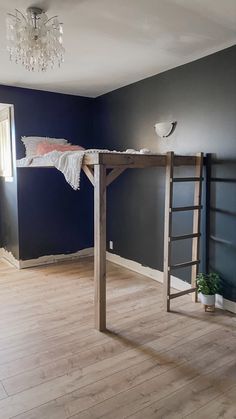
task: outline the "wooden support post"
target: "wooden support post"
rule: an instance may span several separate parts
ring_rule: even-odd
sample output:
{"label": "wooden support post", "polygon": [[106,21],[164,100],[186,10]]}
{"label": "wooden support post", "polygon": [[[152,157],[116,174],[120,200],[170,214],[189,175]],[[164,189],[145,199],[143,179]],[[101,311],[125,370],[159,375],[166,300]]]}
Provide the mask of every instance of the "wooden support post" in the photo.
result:
{"label": "wooden support post", "polygon": [[127,169],[124,168],[117,168],[113,169],[107,176],[106,181],[107,186],[108,186],[122,173]]}
{"label": "wooden support post", "polygon": [[94,187],[94,173],[93,169],[86,165],[83,165],[82,168],[84,172]]}
{"label": "wooden support post", "polygon": [[205,271],[208,275],[210,269],[209,264],[210,266],[210,259],[209,255],[211,227],[210,228],[211,213],[210,209],[211,205],[211,174],[212,168],[211,170],[212,160],[212,154],[208,153],[206,156],[206,166],[205,170],[206,174],[206,185],[205,206],[205,228],[206,232],[205,241],[205,259],[206,263],[205,267]]}
{"label": "wooden support post", "polygon": [[171,243],[170,238],[172,234],[172,212],[171,212],[173,196],[173,174],[174,152],[168,152],[166,156],[166,176],[165,199],[165,211],[164,242],[164,308],[166,311],[170,311],[170,288],[171,276],[169,267],[171,263]]}
{"label": "wooden support post", "polygon": [[[194,206],[201,206],[202,186],[202,180],[195,182],[194,201]],[[194,211],[193,218],[193,233],[200,233],[201,227],[201,213],[200,209]],[[192,243],[192,260],[199,260],[200,252],[200,241],[199,237],[194,237]],[[196,161],[195,176],[202,179],[203,159],[203,153],[198,153],[196,156]],[[191,284],[194,289],[196,286],[196,277],[198,273],[199,269],[199,265],[197,264],[192,266],[191,275]],[[193,299],[196,303],[198,299],[198,294],[197,289],[193,295]]]}
{"label": "wooden support post", "polygon": [[94,259],[95,303],[95,327],[100,331],[106,331],[106,166],[99,164],[94,166]]}

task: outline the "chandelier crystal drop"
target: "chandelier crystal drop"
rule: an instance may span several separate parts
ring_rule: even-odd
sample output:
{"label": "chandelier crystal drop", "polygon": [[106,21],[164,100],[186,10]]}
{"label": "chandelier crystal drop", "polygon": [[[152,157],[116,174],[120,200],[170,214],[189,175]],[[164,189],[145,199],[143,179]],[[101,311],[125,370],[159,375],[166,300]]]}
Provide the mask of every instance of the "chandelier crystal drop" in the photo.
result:
{"label": "chandelier crystal drop", "polygon": [[8,14],[6,22],[7,26],[7,49],[9,52],[11,62],[20,63],[29,71],[35,71],[44,72],[49,68],[54,68],[56,64],[60,67],[62,62],[64,61],[64,55],[65,51],[63,45],[63,27],[56,16],[49,18],[43,10],[38,8],[31,7],[27,9],[26,15],[22,14],[19,10],[15,10],[14,14]]}

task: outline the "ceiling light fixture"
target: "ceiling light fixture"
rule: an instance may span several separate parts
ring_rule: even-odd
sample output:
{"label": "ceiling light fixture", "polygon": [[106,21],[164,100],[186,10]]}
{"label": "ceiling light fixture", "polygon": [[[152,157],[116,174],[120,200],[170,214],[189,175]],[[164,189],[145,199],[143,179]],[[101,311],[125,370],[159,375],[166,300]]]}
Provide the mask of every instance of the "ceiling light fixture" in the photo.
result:
{"label": "ceiling light fixture", "polygon": [[10,60],[16,63],[21,63],[28,71],[45,71],[49,68],[53,68],[57,63],[59,67],[64,60],[64,48],[62,44],[62,38],[63,32],[62,23],[60,23],[57,16],[48,18],[46,14],[42,9],[34,7],[29,7],[26,12],[26,16],[18,10],[16,8],[14,14],[9,13],[6,20],[7,28],[7,49],[10,55]]}

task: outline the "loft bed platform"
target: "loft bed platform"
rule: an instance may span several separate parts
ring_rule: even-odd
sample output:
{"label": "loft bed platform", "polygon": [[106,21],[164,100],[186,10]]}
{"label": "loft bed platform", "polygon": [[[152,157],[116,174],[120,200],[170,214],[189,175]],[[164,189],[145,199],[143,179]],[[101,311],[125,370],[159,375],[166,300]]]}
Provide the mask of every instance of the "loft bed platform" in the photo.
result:
{"label": "loft bed platform", "polygon": [[[89,153],[84,155],[83,162],[83,166],[92,166],[100,164],[105,165],[109,169],[120,166],[122,166],[125,168],[140,168],[160,166],[165,167],[166,165],[166,154],[146,154],[114,152],[95,152]],[[196,156],[182,155],[174,155],[174,166],[194,166],[196,162]],[[54,167],[50,162],[44,161],[42,156],[38,161],[33,159],[32,163],[26,166],[17,166],[20,167]]]}
{"label": "loft bed platform", "polygon": [[[160,166],[166,166],[166,155],[160,154],[140,154],[118,153],[116,152],[112,153],[101,152],[97,153],[93,153],[85,155],[83,163],[86,165],[91,166],[100,164],[104,165],[108,168],[111,168],[119,166],[127,166],[127,168],[140,168]],[[196,161],[196,156],[180,156],[176,155],[174,158],[174,163],[176,166],[185,165],[195,165]]]}
{"label": "loft bed platform", "polygon": [[[176,155],[172,152],[165,154],[147,154],[98,151],[93,152],[89,151],[83,156],[82,168],[88,178],[94,187],[94,278],[95,296],[94,300],[95,310],[95,327],[100,331],[106,331],[106,197],[107,187],[122,173],[127,169],[137,168],[166,167],[165,216],[164,253],[164,271],[163,275],[164,295],[164,309],[170,312],[170,301],[174,298],[181,297],[182,295],[192,293],[196,303],[197,299],[196,277],[200,260],[199,256],[200,232],[201,197],[202,187],[203,153],[182,156]],[[173,208],[173,182],[194,182],[194,201],[193,206]],[[172,237],[172,214],[177,211],[193,211],[193,232],[184,236]],[[173,241],[186,239],[187,238],[192,238],[192,260],[175,265],[171,265],[171,245]],[[175,293],[171,293],[171,272],[175,269],[187,267],[191,265],[191,287],[187,290]],[[195,177],[174,178],[174,166],[195,166]],[[38,159],[38,163],[33,160],[27,167],[55,167],[51,164],[42,164],[43,160]]]}

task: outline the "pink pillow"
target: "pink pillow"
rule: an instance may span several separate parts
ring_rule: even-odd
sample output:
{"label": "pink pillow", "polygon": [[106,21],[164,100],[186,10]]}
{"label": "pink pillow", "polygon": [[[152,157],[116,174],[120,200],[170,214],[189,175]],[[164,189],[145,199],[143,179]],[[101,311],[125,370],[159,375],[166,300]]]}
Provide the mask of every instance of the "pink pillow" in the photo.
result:
{"label": "pink pillow", "polygon": [[47,142],[41,142],[37,144],[36,154],[39,155],[43,155],[53,151],[59,151],[63,152],[68,151],[73,151],[84,150],[84,148],[80,146],[67,144],[61,145],[63,144],[55,144],[57,143],[51,144]]}

